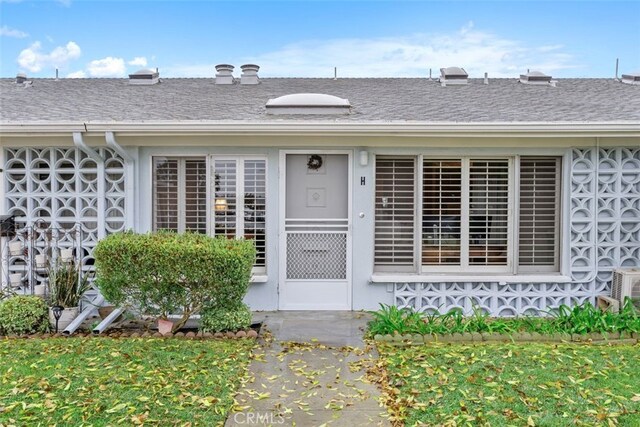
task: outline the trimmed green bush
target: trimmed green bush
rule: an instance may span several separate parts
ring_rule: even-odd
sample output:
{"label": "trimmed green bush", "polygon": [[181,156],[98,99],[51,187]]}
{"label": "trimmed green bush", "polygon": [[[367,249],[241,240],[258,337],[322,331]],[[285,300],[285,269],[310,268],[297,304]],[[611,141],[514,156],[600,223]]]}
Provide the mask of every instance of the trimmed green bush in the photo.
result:
{"label": "trimmed green bush", "polygon": [[162,231],[148,234],[120,233],[110,235],[99,242],[94,252],[97,273],[96,284],[105,298],[115,305],[135,307],[146,313],[165,319],[169,313],[183,313],[182,319],[175,324],[174,331],[183,326],[191,315],[200,311],[205,304],[220,307],[234,307],[243,298],[247,291],[255,258],[255,247],[253,241],[227,239],[223,237],[214,238],[196,233],[178,233]]}
{"label": "trimmed green bush", "polygon": [[42,298],[35,296],[27,296],[19,295],[3,300],[0,304],[0,332],[4,334],[26,334],[44,332],[48,331],[48,307]]}
{"label": "trimmed green bush", "polygon": [[235,306],[230,307],[224,306],[205,306],[201,312],[201,330],[205,332],[237,331],[247,329],[251,324],[252,316],[249,308],[246,304],[240,303]]}

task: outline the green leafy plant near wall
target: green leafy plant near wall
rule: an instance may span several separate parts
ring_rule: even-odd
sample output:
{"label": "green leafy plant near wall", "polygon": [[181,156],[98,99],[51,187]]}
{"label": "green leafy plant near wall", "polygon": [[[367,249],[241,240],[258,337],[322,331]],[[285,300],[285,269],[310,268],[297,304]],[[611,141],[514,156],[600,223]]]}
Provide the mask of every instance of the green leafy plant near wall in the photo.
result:
{"label": "green leafy plant near wall", "polygon": [[94,252],[97,274],[96,284],[105,298],[116,306],[135,307],[143,312],[165,319],[172,313],[181,313],[182,317],[173,327],[174,331],[182,327],[191,315],[198,313],[205,307],[234,307],[242,300],[248,289],[256,252],[252,241],[226,239],[222,237],[214,238],[196,233],[178,233],[162,231],[148,234],[121,233],[113,234],[100,241]]}
{"label": "green leafy plant near wall", "polygon": [[384,305],[377,311],[371,312],[373,319],[368,326],[370,335],[401,334],[435,334],[444,335],[458,333],[496,333],[509,334],[519,332],[530,332],[542,334],[566,333],[573,334],[631,332],[640,332],[640,313],[631,300],[627,298],[620,312],[616,313],[601,310],[588,303],[571,307],[563,305],[549,312],[549,317],[492,318],[476,306],[470,316],[465,316],[460,308],[445,313],[419,313],[410,308],[400,308]]}
{"label": "green leafy plant near wall", "polygon": [[18,295],[6,299],[0,302],[0,333],[7,334],[27,334],[47,331],[48,327],[47,305],[42,298],[35,296],[26,296]]}

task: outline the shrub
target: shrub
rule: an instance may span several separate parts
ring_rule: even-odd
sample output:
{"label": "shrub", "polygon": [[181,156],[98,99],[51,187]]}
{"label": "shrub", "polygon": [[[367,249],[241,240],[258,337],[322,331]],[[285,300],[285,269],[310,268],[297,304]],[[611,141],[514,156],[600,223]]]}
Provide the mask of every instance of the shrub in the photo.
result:
{"label": "shrub", "polygon": [[110,235],[99,242],[94,252],[97,273],[96,284],[104,297],[114,305],[136,307],[145,313],[166,319],[168,314],[181,312],[183,316],[174,327],[174,331],[183,326],[191,315],[200,311],[205,303],[220,307],[232,307],[242,300],[247,291],[255,258],[255,247],[252,241],[233,240],[222,237],[215,238],[195,233],[178,233],[164,231],[147,234],[119,233]]}
{"label": "shrub", "polygon": [[246,329],[250,326],[252,318],[251,312],[248,306],[242,302],[233,306],[205,306],[201,313],[201,330],[205,332],[211,332],[234,331]]}
{"label": "shrub", "polygon": [[35,296],[16,296],[3,300],[0,304],[0,331],[5,334],[24,334],[40,332],[45,332],[48,328],[48,309],[46,304],[42,298]]}

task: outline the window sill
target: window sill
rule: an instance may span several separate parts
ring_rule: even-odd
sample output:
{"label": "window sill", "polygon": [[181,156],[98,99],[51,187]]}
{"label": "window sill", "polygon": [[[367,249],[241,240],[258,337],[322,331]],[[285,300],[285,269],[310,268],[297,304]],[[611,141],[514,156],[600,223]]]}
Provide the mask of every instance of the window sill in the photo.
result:
{"label": "window sill", "polygon": [[397,282],[496,282],[500,284],[515,283],[568,283],[572,281],[571,277],[560,274],[547,273],[514,275],[486,274],[470,274],[466,275],[434,274],[427,275],[405,274],[396,274],[374,273],[371,277],[369,282],[373,284],[382,283],[386,284]]}
{"label": "window sill", "polygon": [[257,284],[262,283],[266,283],[268,280],[268,276],[266,275],[252,275],[250,282],[251,283],[255,283]]}

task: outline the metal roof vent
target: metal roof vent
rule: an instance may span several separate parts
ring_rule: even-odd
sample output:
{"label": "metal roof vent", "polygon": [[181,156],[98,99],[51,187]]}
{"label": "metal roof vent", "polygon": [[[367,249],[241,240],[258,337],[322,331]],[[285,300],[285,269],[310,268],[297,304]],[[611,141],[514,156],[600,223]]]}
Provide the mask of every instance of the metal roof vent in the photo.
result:
{"label": "metal roof vent", "polygon": [[18,73],[16,76],[16,84],[24,84],[27,80],[27,75],[24,73]]}
{"label": "metal roof vent", "polygon": [[254,85],[259,83],[259,78],[257,73],[258,73],[260,66],[253,64],[245,64],[240,67],[242,71],[241,78],[241,85]]}
{"label": "metal roof vent", "polygon": [[229,64],[219,64],[215,66],[216,72],[215,78],[216,78],[215,85],[230,85],[234,83],[234,79],[232,74],[235,67]]}
{"label": "metal roof vent", "polygon": [[546,75],[539,71],[528,71],[527,74],[520,74],[520,83],[532,85],[536,85],[555,86],[555,81],[552,81],[552,76]]}
{"label": "metal roof vent", "polygon": [[457,67],[448,67],[446,68],[440,68],[441,74],[439,79],[441,86],[454,85],[466,85],[468,82],[468,74],[463,68]]}
{"label": "metal roof vent", "polygon": [[159,73],[156,68],[156,71],[149,69],[141,69],[132,74],[129,74],[129,84],[140,85],[153,85],[159,83]]}
{"label": "metal roof vent", "polygon": [[333,115],[342,114],[349,114],[351,106],[348,100],[331,95],[314,93],[299,93],[282,96],[274,99],[269,99],[266,105],[267,113],[276,115],[287,114],[329,114]]}
{"label": "metal roof vent", "polygon": [[636,85],[640,85],[640,72],[636,72],[638,73],[626,74],[622,74],[622,77],[621,82],[627,84]]}

